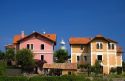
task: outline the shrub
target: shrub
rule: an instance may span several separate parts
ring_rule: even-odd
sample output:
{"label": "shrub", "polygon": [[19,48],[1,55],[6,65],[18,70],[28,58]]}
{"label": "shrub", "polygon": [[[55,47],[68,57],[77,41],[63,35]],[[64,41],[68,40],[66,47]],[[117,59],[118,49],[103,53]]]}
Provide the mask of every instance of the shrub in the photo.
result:
{"label": "shrub", "polygon": [[21,77],[8,77],[2,76],[4,77],[0,77],[0,81],[28,81],[28,78],[24,77],[19,76]]}
{"label": "shrub", "polygon": [[111,73],[116,73],[117,72],[117,68],[113,68],[113,66],[110,70]]}
{"label": "shrub", "polygon": [[6,62],[1,60],[0,63],[0,75],[4,75],[6,70]]}

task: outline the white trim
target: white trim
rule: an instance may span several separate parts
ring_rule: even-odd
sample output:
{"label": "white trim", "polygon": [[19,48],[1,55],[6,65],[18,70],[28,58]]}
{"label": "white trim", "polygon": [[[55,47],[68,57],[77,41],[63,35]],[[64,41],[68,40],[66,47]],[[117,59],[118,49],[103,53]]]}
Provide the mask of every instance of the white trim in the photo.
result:
{"label": "white trim", "polygon": [[108,42],[107,45],[106,53],[107,57],[107,61],[108,73],[109,75],[109,58],[108,47]]}
{"label": "white trim", "polygon": [[[71,54],[81,55],[83,54],[81,53],[73,53]],[[89,53],[83,53],[86,57]]]}
{"label": "white trim", "polygon": [[72,53],[73,55],[72,50],[72,44],[71,47],[71,64],[72,62]]}
{"label": "white trim", "polygon": [[33,51],[33,53],[45,53],[43,54],[50,53],[54,53],[52,52],[37,52]]}
{"label": "white trim", "polygon": [[105,53],[103,54],[107,53],[110,54],[114,54],[116,52],[111,53],[113,52],[103,52],[99,51],[101,52],[98,51],[97,52],[93,52],[93,54],[100,53]]}
{"label": "white trim", "polygon": [[117,67],[122,67],[122,65],[117,65]]}
{"label": "white trim", "polygon": [[[107,43],[111,45],[111,49],[108,49],[108,47],[107,47],[108,51],[115,51],[116,49],[116,44],[114,43]],[[114,44],[114,49],[112,49],[112,44]]]}
{"label": "white trim", "polygon": [[121,60],[121,67],[122,65],[122,60],[123,62],[122,56],[123,55],[120,56]]}
{"label": "white trim", "polygon": [[92,42],[90,45],[91,51],[90,49],[91,53],[90,51],[91,63],[91,67],[93,64],[93,60],[92,53],[93,55],[92,48]]}
{"label": "white trim", "polygon": [[[103,49],[103,42],[96,42],[96,45],[99,44],[99,49],[97,49],[97,46],[96,48],[97,50],[101,50]],[[101,43],[102,45],[102,49],[101,48]]]}
{"label": "white trim", "polygon": [[77,56],[79,56],[79,61],[81,61],[81,56],[79,55],[76,55],[76,63],[78,63],[77,58]]}

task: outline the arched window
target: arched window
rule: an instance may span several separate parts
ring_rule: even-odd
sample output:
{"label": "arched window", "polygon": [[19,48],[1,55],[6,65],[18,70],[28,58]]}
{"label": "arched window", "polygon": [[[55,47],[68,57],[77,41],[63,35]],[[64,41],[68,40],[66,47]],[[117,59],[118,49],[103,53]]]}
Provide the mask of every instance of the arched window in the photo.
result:
{"label": "arched window", "polygon": [[112,49],[114,49],[114,44],[112,44]]}
{"label": "arched window", "polygon": [[103,44],[100,42],[99,41],[96,45],[96,48],[99,49],[103,49]]}
{"label": "arched window", "polygon": [[103,49],[103,45],[104,44],[100,43],[100,49]]}
{"label": "arched window", "polygon": [[96,46],[97,49],[99,49],[99,43],[97,43]]}

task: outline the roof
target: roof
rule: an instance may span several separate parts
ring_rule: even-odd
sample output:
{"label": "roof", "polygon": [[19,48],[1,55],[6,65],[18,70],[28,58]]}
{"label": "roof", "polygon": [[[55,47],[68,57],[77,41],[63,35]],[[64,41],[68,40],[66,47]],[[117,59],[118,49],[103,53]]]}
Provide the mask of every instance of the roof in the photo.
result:
{"label": "roof", "polygon": [[102,39],[108,42],[112,42],[117,43],[117,42],[111,39],[107,38],[105,38],[105,37],[101,35],[97,35],[93,38],[84,38],[80,37],[80,38],[75,37],[71,37],[69,40],[69,43],[72,44],[87,44],[91,42],[96,39]]}
{"label": "roof", "polygon": [[13,39],[13,43],[17,43],[17,41],[21,39],[21,35],[15,35]]}
{"label": "roof", "polygon": [[56,34],[41,34],[47,38],[51,39],[52,41],[56,42]]}
{"label": "roof", "polygon": [[36,32],[33,33],[27,36],[25,35],[24,39],[23,37],[22,39],[21,34],[19,35],[15,35],[13,39],[13,43],[16,43],[25,39],[29,37],[34,34],[39,34],[39,35],[48,39],[54,42],[56,42],[56,34],[40,34]]}
{"label": "roof", "polygon": [[8,48],[15,48],[14,44],[9,44],[5,46],[6,50]]}
{"label": "roof", "polygon": [[121,47],[117,45],[117,53],[122,53],[123,52],[122,47]]}
{"label": "roof", "polygon": [[69,43],[72,44],[88,44],[90,42],[91,38],[77,38],[73,37],[69,39]]}
{"label": "roof", "polygon": [[97,36],[92,39],[93,40],[97,38],[100,38],[106,40],[108,42],[112,42],[117,43],[117,42],[111,39],[107,38],[106,39],[103,35],[99,34],[100,35],[95,35]]}
{"label": "roof", "polygon": [[77,64],[75,63],[59,63],[49,64],[45,63],[43,66],[43,68],[56,69],[62,69],[73,70],[77,70]]}

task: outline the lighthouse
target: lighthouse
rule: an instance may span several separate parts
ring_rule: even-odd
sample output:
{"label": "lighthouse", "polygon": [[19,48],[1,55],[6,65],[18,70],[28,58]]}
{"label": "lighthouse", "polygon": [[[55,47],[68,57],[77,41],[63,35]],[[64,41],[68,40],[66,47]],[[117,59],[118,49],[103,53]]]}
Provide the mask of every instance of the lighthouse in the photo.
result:
{"label": "lighthouse", "polygon": [[60,43],[60,49],[65,50],[66,50],[65,44],[66,46],[66,44],[63,39],[62,39]]}

